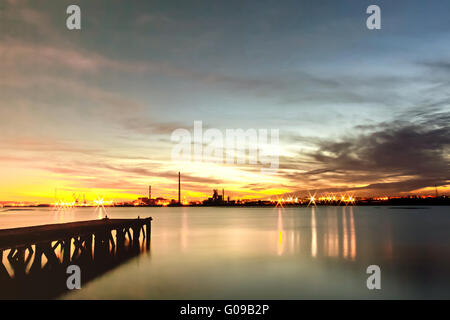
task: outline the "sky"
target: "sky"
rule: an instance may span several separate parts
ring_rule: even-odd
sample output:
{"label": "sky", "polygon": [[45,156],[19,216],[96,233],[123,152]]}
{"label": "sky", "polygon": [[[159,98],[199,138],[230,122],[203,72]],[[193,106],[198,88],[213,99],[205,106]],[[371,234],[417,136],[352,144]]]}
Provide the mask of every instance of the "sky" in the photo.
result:
{"label": "sky", "polygon": [[[189,200],[204,199],[214,188],[223,189],[230,198],[275,198],[285,194],[305,195],[309,192],[350,192],[356,196],[376,196],[435,193],[435,185],[442,194],[449,192],[450,98],[450,3],[446,1],[350,1],[241,1],[36,1],[0,0],[0,201],[23,201],[52,202],[57,198],[85,194],[87,198],[104,197],[111,200],[126,200],[145,195],[150,184],[155,197],[177,198],[177,172],[182,171],[183,198]],[[185,129],[193,133],[194,121],[202,121],[203,128],[213,128],[225,133],[227,129],[279,129],[279,169],[274,173],[261,172],[262,164],[234,164],[176,161],[170,156],[176,143],[170,139],[176,129]],[[368,30],[366,9],[371,3],[381,7],[381,30]],[[68,30],[66,8],[75,3],[81,8],[81,30]]]}

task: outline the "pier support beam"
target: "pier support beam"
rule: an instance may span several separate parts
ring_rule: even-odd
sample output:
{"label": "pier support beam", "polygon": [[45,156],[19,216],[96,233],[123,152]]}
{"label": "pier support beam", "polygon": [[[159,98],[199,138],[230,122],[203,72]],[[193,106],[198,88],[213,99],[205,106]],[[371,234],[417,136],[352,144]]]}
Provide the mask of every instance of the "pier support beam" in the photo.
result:
{"label": "pier support beam", "polygon": [[147,250],[150,249],[151,230],[151,222],[152,218],[147,218],[146,221],[145,225],[146,227],[146,238],[145,236],[146,242],[146,246]]}

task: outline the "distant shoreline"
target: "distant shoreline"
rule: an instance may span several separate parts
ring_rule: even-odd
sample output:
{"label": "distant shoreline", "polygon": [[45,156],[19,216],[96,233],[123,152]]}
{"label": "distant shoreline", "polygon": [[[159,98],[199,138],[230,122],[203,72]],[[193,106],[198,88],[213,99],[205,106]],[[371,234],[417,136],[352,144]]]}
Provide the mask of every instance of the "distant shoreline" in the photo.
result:
{"label": "distant shoreline", "polygon": [[211,198],[207,200],[195,202],[193,201],[188,204],[184,204],[173,200],[165,204],[157,203],[153,198],[139,198],[145,200],[137,204],[132,202],[118,202],[110,201],[107,203],[93,204],[84,202],[83,205],[77,202],[67,203],[65,205],[53,204],[33,204],[29,202],[20,203],[20,202],[15,203],[6,201],[0,202],[0,213],[2,208],[12,208],[20,210],[20,208],[41,208],[43,207],[62,208],[119,207],[298,207],[321,206],[450,206],[450,197],[446,195],[440,196],[430,196],[426,197],[420,196],[398,197],[370,198],[357,198],[351,197],[351,201],[347,199],[342,200],[334,197],[322,198],[315,199],[314,197],[291,200],[286,200],[282,199],[278,200],[243,200],[223,201],[222,198]]}
{"label": "distant shoreline", "polygon": [[[307,205],[308,204],[270,204],[272,205],[255,203],[247,204],[235,204],[231,205],[223,204],[212,205],[214,204],[202,205],[170,205],[166,206],[158,205],[142,205],[138,206],[126,205],[119,205],[103,206],[106,208],[112,208],[116,207],[121,208],[152,208],[175,207],[186,207],[199,208],[203,207],[208,208],[283,208],[296,208],[319,207],[383,207],[404,208],[405,206],[409,206],[414,209],[423,207],[440,206],[450,206],[450,201],[448,198],[446,201],[424,202],[402,202],[394,203],[390,202],[380,203],[365,203],[345,204],[319,203]],[[59,208],[51,205],[34,205],[14,206],[10,206],[6,206],[0,207],[0,212],[15,211],[20,211],[28,209],[45,208],[53,208],[57,209]],[[96,208],[96,206],[74,206],[65,208],[65,209],[78,208]]]}

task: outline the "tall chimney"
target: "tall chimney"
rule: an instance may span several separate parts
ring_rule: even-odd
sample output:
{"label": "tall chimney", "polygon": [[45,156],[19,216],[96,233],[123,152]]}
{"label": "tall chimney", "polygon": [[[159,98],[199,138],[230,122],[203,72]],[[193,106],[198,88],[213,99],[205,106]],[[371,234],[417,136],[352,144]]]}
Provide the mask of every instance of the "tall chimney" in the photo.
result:
{"label": "tall chimney", "polygon": [[225,201],[224,193],[224,189],[222,189],[222,201]]}
{"label": "tall chimney", "polygon": [[178,191],[178,203],[181,204],[181,175],[179,171]]}
{"label": "tall chimney", "polygon": [[149,187],[149,197],[148,197],[150,201],[151,199],[151,184]]}

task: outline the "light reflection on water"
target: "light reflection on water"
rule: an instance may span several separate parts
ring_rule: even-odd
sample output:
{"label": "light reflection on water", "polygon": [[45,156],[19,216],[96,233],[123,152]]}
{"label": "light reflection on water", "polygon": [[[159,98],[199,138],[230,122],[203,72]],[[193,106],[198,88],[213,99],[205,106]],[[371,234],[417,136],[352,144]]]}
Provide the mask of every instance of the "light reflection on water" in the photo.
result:
{"label": "light reflection on water", "polygon": [[[450,223],[448,207],[437,207],[409,209],[391,209],[387,207],[348,207],[271,208],[107,208],[105,212],[89,208],[68,210],[57,212],[47,209],[28,211],[0,212],[0,227],[4,228],[102,218],[106,214],[111,218],[131,218],[151,216],[155,219],[152,224],[151,254],[137,257],[89,283],[79,291],[68,294],[65,298],[220,299],[254,299],[343,298],[450,298]],[[366,267],[372,264],[380,265],[382,272],[382,291],[369,291],[366,287]]]}

